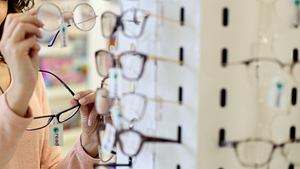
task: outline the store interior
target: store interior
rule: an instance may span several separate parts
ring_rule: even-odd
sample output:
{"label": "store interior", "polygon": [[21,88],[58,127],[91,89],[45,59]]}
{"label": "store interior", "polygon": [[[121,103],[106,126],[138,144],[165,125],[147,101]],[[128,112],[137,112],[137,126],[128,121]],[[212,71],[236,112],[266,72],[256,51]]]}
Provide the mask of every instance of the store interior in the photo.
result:
{"label": "store interior", "polygon": [[[299,48],[300,44],[299,31],[300,19],[300,1],[296,0],[190,0],[186,1],[176,0],[91,0],[87,1],[73,0],[38,0],[35,8],[42,10],[41,6],[50,3],[60,8],[65,18],[73,10],[73,18],[69,19],[71,27],[67,26],[66,36],[58,34],[55,42],[51,41],[58,30],[43,30],[42,47],[40,54],[40,68],[51,71],[62,78],[73,91],[77,92],[88,89],[96,91],[107,74],[109,78],[107,87],[110,92],[109,96],[122,103],[123,119],[113,123],[117,131],[125,128],[134,129],[148,136],[169,138],[169,143],[147,143],[137,152],[128,152],[120,145],[115,146],[117,154],[112,159],[109,153],[104,153],[103,158],[111,162],[123,163],[134,162],[129,166],[115,168],[152,169],[231,169],[257,168],[268,169],[296,169],[300,167],[300,135],[297,129],[299,122],[298,89],[300,82]],[[58,112],[66,107],[72,97],[56,78],[44,75],[51,111]],[[81,132],[80,115],[76,114],[73,118],[64,123],[64,144],[61,148],[65,156],[79,137]],[[141,56],[146,58],[143,63],[133,59],[125,62],[126,52],[139,52]],[[113,61],[104,61],[111,67],[101,67],[103,60],[96,60],[102,56],[103,50],[112,55]],[[143,111],[141,117],[128,120],[124,114],[128,111]],[[50,25],[54,7],[50,5],[40,17],[49,19]],[[87,16],[96,16],[82,25],[76,19]],[[137,139],[129,138],[128,148],[134,149]],[[133,99],[138,96],[146,99],[145,104]],[[126,100],[126,95],[134,94],[131,100]],[[111,78],[118,74],[123,78]],[[112,113],[112,119],[118,118]],[[141,108],[141,104],[147,105]],[[111,112],[115,111],[113,106]]]}

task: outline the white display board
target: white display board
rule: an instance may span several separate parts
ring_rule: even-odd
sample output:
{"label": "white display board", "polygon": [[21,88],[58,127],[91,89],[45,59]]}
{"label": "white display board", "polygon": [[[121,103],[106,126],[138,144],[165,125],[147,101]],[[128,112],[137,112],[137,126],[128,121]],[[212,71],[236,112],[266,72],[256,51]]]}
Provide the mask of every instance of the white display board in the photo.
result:
{"label": "white display board", "polygon": [[[233,148],[223,148],[219,147],[220,131],[224,131],[223,136],[227,141],[254,138],[267,139],[279,144],[289,139],[291,135],[299,136],[297,128],[299,119],[298,92],[298,85],[295,81],[300,69],[294,69],[294,72],[289,72],[288,66],[283,66],[281,71],[270,69],[265,73],[269,76],[255,76],[253,67],[246,64],[232,66],[232,63],[257,58],[275,59],[280,62],[288,63],[299,58],[298,50],[300,46],[299,30],[297,18],[298,12],[293,0],[191,0],[187,1],[173,0],[143,0],[99,1],[93,0],[92,4],[98,8],[99,15],[106,10],[112,10],[119,14],[123,11],[134,7],[144,9],[159,17],[150,17],[146,26],[143,36],[137,39],[129,39],[120,34],[117,53],[129,50],[134,46],[136,50],[146,54],[166,57],[172,59],[182,58],[184,65],[150,61],[146,64],[146,68],[142,79],[136,83],[136,91],[144,94],[151,98],[160,97],[169,100],[177,100],[182,97],[182,105],[149,103],[147,109],[146,115],[142,121],[136,124],[134,128],[145,134],[154,136],[172,138],[176,139],[178,126],[181,127],[182,144],[146,144],[138,157],[134,158],[134,169],[241,169],[246,168],[240,164]],[[276,149],[270,160],[269,169],[293,169],[281,153],[280,149]],[[91,46],[91,54],[98,49],[106,45],[100,40],[100,29],[91,33],[91,41],[99,40],[99,46]],[[273,88],[280,82],[284,85],[281,94]],[[117,162],[124,162],[128,158],[119,153]],[[263,64],[259,64],[259,70],[263,70]],[[266,166],[260,168],[269,168],[267,164]],[[274,105],[277,100],[279,105]],[[182,92],[180,96],[179,87]],[[295,133],[290,132],[296,129]]]}

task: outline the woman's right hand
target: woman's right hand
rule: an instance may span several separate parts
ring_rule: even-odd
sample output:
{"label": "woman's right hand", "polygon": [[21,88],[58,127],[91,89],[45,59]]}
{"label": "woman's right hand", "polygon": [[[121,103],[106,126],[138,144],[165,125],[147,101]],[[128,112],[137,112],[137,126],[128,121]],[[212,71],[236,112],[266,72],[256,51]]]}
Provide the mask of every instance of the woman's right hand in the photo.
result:
{"label": "woman's right hand", "polygon": [[3,32],[2,38],[0,42],[0,48],[1,52],[4,57],[7,64],[9,68],[12,80],[11,87],[8,89],[6,97],[9,107],[20,116],[25,116],[28,108],[29,101],[35,88],[36,83],[38,78],[38,54],[40,47],[36,39],[42,35],[39,29],[43,26],[42,22],[37,19],[34,12],[27,13],[9,14],[6,19]]}

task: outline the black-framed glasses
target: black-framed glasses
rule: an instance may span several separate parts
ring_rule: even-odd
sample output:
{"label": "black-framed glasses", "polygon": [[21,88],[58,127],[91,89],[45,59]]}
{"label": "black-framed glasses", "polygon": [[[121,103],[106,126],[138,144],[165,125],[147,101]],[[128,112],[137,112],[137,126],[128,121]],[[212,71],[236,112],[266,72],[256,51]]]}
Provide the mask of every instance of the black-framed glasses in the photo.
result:
{"label": "black-framed glasses", "polygon": [[130,51],[122,52],[122,53],[118,55],[114,55],[114,54],[106,50],[100,50],[96,52],[95,51],[95,56],[97,72],[101,77],[105,77],[109,75],[109,70],[112,68],[118,67],[122,69],[122,74],[124,78],[128,80],[133,81],[139,80],[142,76],[144,71],[146,62],[150,60],[168,62],[177,64],[182,65],[183,61],[179,59],[170,59],[165,57],[153,56],[147,55],[140,52],[134,51]]}
{"label": "black-framed glasses", "polygon": [[128,163],[124,164],[126,163],[122,164],[115,163],[99,164],[94,164],[94,169],[110,169],[118,167],[132,167],[133,162],[132,161],[132,157],[129,157],[128,159]]}
{"label": "black-framed glasses", "polygon": [[43,29],[46,31],[56,31],[56,33],[50,40],[48,44],[48,48],[49,47],[53,46],[56,39],[60,32],[60,28],[63,23],[65,23],[67,27],[71,27],[71,21],[75,26],[76,28],[82,31],[88,31],[92,29],[95,25],[97,16],[92,6],[87,3],[80,3],[75,6],[73,10],[74,11],[61,11],[61,10],[56,4],[47,2],[48,3],[44,3],[38,7],[37,12],[37,16],[43,23],[44,24]]}
{"label": "black-framed glasses", "polygon": [[102,32],[103,37],[109,39],[113,38],[118,30],[121,29],[124,35],[129,38],[138,38],[143,35],[146,23],[149,17],[151,16],[165,20],[177,23],[180,21],[172,19],[163,17],[155,14],[153,14],[145,10],[136,8],[132,8],[130,9],[125,11],[120,15],[118,15],[112,12],[108,11],[104,12],[101,16],[101,20]]}
{"label": "black-framed glasses", "polygon": [[274,153],[276,149],[280,149],[283,157],[290,163],[296,165],[300,164],[299,156],[300,146],[300,139],[291,139],[283,143],[277,144],[271,140],[260,138],[250,138],[242,140],[231,141],[227,141],[222,133],[224,134],[224,130],[221,129],[220,131],[219,148],[233,148],[236,156],[240,164],[245,167],[258,168],[268,166],[272,160]]}
{"label": "black-framed glasses", "polygon": [[[33,117],[33,119],[29,126],[28,126],[26,130],[29,131],[33,131],[41,129],[46,127],[56,118],[58,123],[63,123],[69,120],[76,115],[80,108],[80,104],[78,103],[75,105],[67,105],[67,108],[65,108],[61,111],[57,113],[49,115],[46,115]],[[70,98],[74,98],[72,97],[76,94],[75,93],[63,80],[53,73],[49,71],[45,70],[39,70],[41,73],[49,75],[57,80],[57,84],[58,83],[64,87],[68,92],[70,94]]]}

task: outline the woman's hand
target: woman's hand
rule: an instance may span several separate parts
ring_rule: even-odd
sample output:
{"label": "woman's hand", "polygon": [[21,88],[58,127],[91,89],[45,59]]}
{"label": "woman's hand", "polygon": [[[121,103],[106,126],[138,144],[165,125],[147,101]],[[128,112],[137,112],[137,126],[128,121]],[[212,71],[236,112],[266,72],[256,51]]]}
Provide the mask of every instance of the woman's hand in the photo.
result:
{"label": "woman's hand", "polygon": [[[81,137],[82,145],[85,150],[90,156],[95,157],[98,155],[98,150],[99,140],[97,131],[97,127],[101,125],[100,122],[100,118],[96,111],[95,106],[95,100],[96,94],[95,92],[91,90],[87,90],[87,91],[78,92],[74,97],[75,98],[71,101],[75,106],[78,102],[81,104],[80,113],[81,111],[82,132]],[[109,101],[110,100],[106,99],[100,104],[103,105],[103,108],[108,109]],[[105,111],[110,111],[108,110],[102,110]]]}
{"label": "woman's hand", "polygon": [[41,37],[41,33],[39,29],[43,26],[42,22],[38,20],[35,16],[35,11],[30,13],[20,14],[10,14],[7,16],[1,41],[0,42],[0,48],[1,52],[5,59],[7,63],[13,80],[12,82],[12,86],[7,92],[7,100],[9,105],[12,110],[21,116],[25,116],[28,108],[28,104],[34,90],[38,76],[38,54],[40,47],[37,41],[37,37]]}

